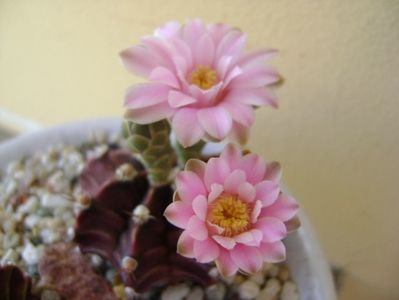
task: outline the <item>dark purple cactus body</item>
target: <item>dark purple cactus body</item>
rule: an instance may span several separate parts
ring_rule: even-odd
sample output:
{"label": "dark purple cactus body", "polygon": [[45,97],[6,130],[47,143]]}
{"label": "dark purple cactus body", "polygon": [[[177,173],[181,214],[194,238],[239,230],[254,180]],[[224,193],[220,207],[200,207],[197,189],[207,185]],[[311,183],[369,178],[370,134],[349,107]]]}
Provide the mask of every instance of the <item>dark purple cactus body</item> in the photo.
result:
{"label": "dark purple cactus body", "polygon": [[[83,253],[97,253],[110,261],[120,273],[125,284],[132,287],[139,293],[147,291],[152,287],[175,283],[180,281],[187,280],[205,286],[214,282],[208,274],[209,267],[203,264],[198,264],[194,260],[183,257],[176,253],[176,246],[181,230],[170,224],[163,215],[165,209],[172,200],[174,191],[170,185],[165,185],[154,187],[150,186],[146,173],[141,164],[128,153],[120,150],[113,150],[90,162],[84,170],[80,179],[81,189],[92,198],[91,205],[79,214],[75,234],[75,239]],[[136,169],[137,174],[132,180],[120,181],[115,178],[115,171],[120,165],[130,163]],[[150,217],[141,225],[133,221],[132,212],[140,203],[149,209]],[[123,265],[123,260],[127,257],[138,263],[133,270],[126,269]],[[99,172],[103,172],[100,176]]]}
{"label": "dark purple cactus body", "polygon": [[31,290],[31,279],[23,273],[19,267],[12,265],[5,265],[0,267],[0,300],[37,300],[37,298],[32,295]]}

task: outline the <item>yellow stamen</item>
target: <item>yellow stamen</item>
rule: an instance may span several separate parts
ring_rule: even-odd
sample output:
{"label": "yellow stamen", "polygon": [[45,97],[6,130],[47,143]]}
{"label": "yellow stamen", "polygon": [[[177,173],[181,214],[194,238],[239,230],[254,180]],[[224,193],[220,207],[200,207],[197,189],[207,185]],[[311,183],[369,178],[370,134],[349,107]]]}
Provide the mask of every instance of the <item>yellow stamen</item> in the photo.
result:
{"label": "yellow stamen", "polygon": [[210,210],[208,216],[208,220],[212,223],[221,227],[225,230],[222,235],[227,236],[233,236],[243,232],[247,230],[250,222],[249,209],[247,204],[240,199],[235,195],[223,195],[216,199]]}
{"label": "yellow stamen", "polygon": [[209,67],[200,65],[191,73],[190,78],[191,83],[196,85],[202,89],[206,90],[214,86],[217,81],[217,76],[216,71]]}

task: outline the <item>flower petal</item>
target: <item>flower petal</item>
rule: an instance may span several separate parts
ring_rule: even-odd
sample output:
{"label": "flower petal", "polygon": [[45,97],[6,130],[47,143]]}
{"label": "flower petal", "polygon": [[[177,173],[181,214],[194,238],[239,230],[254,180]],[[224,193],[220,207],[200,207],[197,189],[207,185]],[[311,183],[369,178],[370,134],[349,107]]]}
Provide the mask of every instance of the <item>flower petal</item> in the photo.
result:
{"label": "flower petal", "polygon": [[278,73],[270,68],[268,68],[261,66],[257,66],[259,67],[254,67],[249,70],[247,70],[240,75],[234,78],[231,83],[231,86],[234,86],[234,88],[257,88],[266,86],[277,82],[281,79]]}
{"label": "flower petal", "polygon": [[169,69],[162,67],[156,67],[156,68],[152,70],[149,76],[150,80],[164,84],[174,88],[179,88],[180,84],[174,73],[172,73]]}
{"label": "flower petal", "polygon": [[206,164],[204,161],[197,159],[190,159],[186,162],[185,169],[185,170],[194,172],[202,181],[203,181],[205,172]]}
{"label": "flower petal", "polygon": [[260,270],[261,266],[262,268],[263,259],[260,252],[256,247],[252,247],[240,244],[237,244],[235,248],[231,252],[231,257],[236,265],[242,270],[247,273],[253,274]]}
{"label": "flower petal", "polygon": [[242,125],[237,122],[233,122],[233,125],[231,130],[229,134],[229,139],[238,143],[242,145],[246,144],[249,134],[249,128]]}
{"label": "flower petal", "polygon": [[205,223],[196,216],[195,215],[190,218],[190,219],[187,225],[186,230],[190,235],[190,236],[196,240],[202,241],[208,238],[208,231]]}
{"label": "flower petal", "polygon": [[253,184],[256,184],[264,179],[265,174],[266,170],[266,164],[261,156],[258,155],[253,153],[249,153],[244,156],[241,160],[239,166],[239,168],[246,172],[247,180],[249,182]]}
{"label": "flower petal", "polygon": [[254,66],[258,66],[264,64],[264,62],[268,60],[274,56],[276,54],[277,50],[273,49],[263,49],[256,51],[242,56],[237,62],[238,65],[243,68],[250,68]]}
{"label": "flower petal", "polygon": [[249,203],[255,200],[256,191],[254,187],[250,183],[246,182],[244,182],[239,185],[237,189],[238,195],[240,199],[248,203]]}
{"label": "flower petal", "polygon": [[233,238],[217,235],[213,235],[212,238],[221,246],[226,249],[230,250],[234,248],[236,244],[236,242]]}
{"label": "flower petal", "polygon": [[188,45],[190,45],[192,51],[193,51],[202,35],[207,32],[206,31],[205,24],[200,19],[196,19],[194,20],[190,20],[184,24],[182,34],[183,39],[185,40]]}
{"label": "flower petal", "polygon": [[262,241],[268,243],[272,243],[281,240],[286,237],[287,233],[285,225],[282,221],[276,218],[270,217],[264,217],[260,219],[259,219],[257,223],[255,225],[256,228],[262,231],[263,237]]}
{"label": "flower petal", "polygon": [[169,204],[164,213],[164,215],[170,223],[171,223],[177,227],[184,229],[188,226],[188,223],[190,219],[194,214],[191,205],[188,204],[182,201],[176,201]]}
{"label": "flower petal", "polygon": [[234,169],[238,168],[239,161],[241,160],[242,154],[241,150],[235,145],[230,143],[231,144],[227,144],[224,149],[220,156],[221,158],[227,162],[230,167],[231,170],[236,170]]}
{"label": "flower petal", "polygon": [[280,182],[282,174],[282,172],[280,164],[277,162],[269,162],[267,165],[266,169],[265,180],[275,181],[276,182]]}
{"label": "flower petal", "polygon": [[133,86],[129,88],[126,94],[125,99],[124,106],[130,109],[135,109],[147,107],[155,105],[166,101],[169,93],[170,87],[160,83],[144,83]]}
{"label": "flower petal", "polygon": [[172,126],[175,132],[177,140],[185,147],[191,146],[200,141],[204,134],[204,130],[200,125],[197,120],[197,110],[190,108],[182,108],[177,111],[174,116],[172,122]]}
{"label": "flower petal", "polygon": [[277,182],[264,180],[259,183],[255,185],[256,193],[256,199],[261,200],[264,208],[265,207],[272,205],[276,200],[280,192],[280,188]]}
{"label": "flower petal", "polygon": [[275,202],[269,206],[263,208],[261,215],[263,217],[267,216],[270,217],[274,217],[279,219],[285,222],[289,220],[295,216],[297,214],[299,207],[297,203],[294,198],[283,194],[280,194]]}
{"label": "flower petal", "polygon": [[227,277],[233,276],[238,271],[238,267],[234,262],[231,257],[229,251],[224,250],[220,248],[220,253],[218,259],[217,257],[216,264],[217,268],[221,274],[222,276]]}
{"label": "flower petal", "polygon": [[207,210],[208,206],[207,199],[202,195],[198,195],[193,201],[192,206],[194,213],[203,221],[205,221],[207,214]]}
{"label": "flower petal", "polygon": [[134,46],[122,51],[120,54],[122,61],[127,70],[133,73],[144,77],[148,77],[152,70],[157,66],[157,62],[147,50],[144,46]]}
{"label": "flower petal", "polygon": [[168,102],[172,108],[173,107],[177,108],[182,107],[191,104],[195,103],[198,101],[196,99],[184,93],[178,91],[172,90],[171,90],[168,95]]}
{"label": "flower petal", "polygon": [[177,253],[181,255],[186,257],[193,258],[194,256],[194,239],[185,231],[183,231],[178,240],[177,245]]}
{"label": "flower petal", "polygon": [[286,257],[286,249],[282,241],[276,241],[278,242],[270,243],[263,243],[259,246],[259,250],[265,262],[274,263],[276,263],[284,261]]}
{"label": "flower petal", "polygon": [[197,46],[193,49],[194,53],[194,63],[197,65],[207,66],[209,67],[213,66],[213,62],[215,53],[215,46],[213,41],[210,35],[208,34],[203,34],[201,38],[199,40]]}
{"label": "flower petal", "polygon": [[213,183],[211,186],[209,195],[208,196],[208,203],[212,203],[214,201],[221,195],[224,190],[223,186],[222,185],[217,183]]}
{"label": "flower petal", "polygon": [[171,117],[175,111],[175,109],[171,108],[167,102],[161,102],[161,103],[151,106],[141,108],[137,109],[128,109],[125,114],[125,118],[133,121],[138,124],[147,124],[159,121]]}
{"label": "flower petal", "polygon": [[212,184],[216,183],[223,184],[226,178],[230,172],[230,169],[226,161],[220,158],[211,158],[208,162],[205,170],[204,181],[208,191],[211,191],[211,188]]}
{"label": "flower petal", "polygon": [[247,105],[260,106],[268,106],[277,107],[277,97],[268,89],[264,87],[258,88],[250,88],[240,89],[242,88],[235,89],[235,86],[232,86],[232,88],[229,92],[224,99],[225,102],[236,102]]}
{"label": "flower petal", "polygon": [[194,172],[188,171],[181,171],[176,177],[176,189],[180,197],[183,201],[191,204],[194,199],[199,195],[206,195],[206,190],[204,186],[203,182]]}
{"label": "flower petal", "polygon": [[244,244],[248,246],[259,246],[262,240],[262,232],[259,230],[255,229],[251,229],[251,230],[244,232],[234,237],[234,240],[238,243]]}
{"label": "flower petal", "polygon": [[230,174],[229,174],[224,183],[224,190],[228,193],[233,194],[237,194],[238,192],[238,187],[243,183],[246,181],[246,175],[244,171],[240,170],[235,170]]}
{"label": "flower petal", "polygon": [[251,213],[251,223],[256,223],[261,212],[262,208],[262,202],[260,200],[256,200],[255,204]]}
{"label": "flower petal", "polygon": [[150,53],[153,58],[157,60],[157,64],[158,66],[162,66],[169,69],[170,70],[174,70],[173,54],[167,42],[160,38],[155,37],[151,36],[148,36],[142,39],[142,43],[146,46],[147,51]]}
{"label": "flower petal", "polygon": [[235,56],[239,55],[243,48],[245,47],[246,43],[246,38],[247,40],[246,34],[238,30],[231,30],[223,36],[223,37],[218,45],[216,52],[216,57],[219,58],[223,56]]}
{"label": "flower petal", "polygon": [[219,255],[219,248],[216,244],[212,239],[207,239],[203,241],[194,240],[194,255],[198,262],[203,263],[208,263],[214,261]]}
{"label": "flower petal", "polygon": [[251,127],[255,119],[254,109],[250,106],[238,103],[229,102],[225,102],[221,105],[231,114],[233,120],[241,124],[246,127]]}
{"label": "flower petal", "polygon": [[170,21],[159,27],[155,29],[154,34],[154,36],[165,39],[170,39],[176,37],[177,37],[180,32],[182,25],[178,22],[174,21]]}
{"label": "flower petal", "polygon": [[232,127],[232,118],[230,114],[229,114],[227,110],[221,107],[213,107],[209,108],[203,108],[198,111],[198,119],[200,123],[205,130],[209,134],[213,137],[220,140],[226,137]]}

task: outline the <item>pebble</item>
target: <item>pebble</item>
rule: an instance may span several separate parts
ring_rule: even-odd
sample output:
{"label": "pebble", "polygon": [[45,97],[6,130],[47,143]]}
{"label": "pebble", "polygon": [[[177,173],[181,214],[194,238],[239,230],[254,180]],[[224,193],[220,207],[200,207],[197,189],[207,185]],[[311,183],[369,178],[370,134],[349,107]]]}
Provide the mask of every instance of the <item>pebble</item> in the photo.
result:
{"label": "pebble", "polygon": [[278,276],[279,280],[283,282],[289,281],[288,280],[290,276],[289,270],[287,266],[282,266],[280,269]]}
{"label": "pebble", "polygon": [[64,196],[56,194],[54,194],[46,193],[48,194],[44,194],[41,198],[41,206],[45,208],[52,208],[52,209],[60,207],[70,207],[71,205],[70,201],[67,200]]}
{"label": "pebble", "polygon": [[226,293],[226,289],[225,285],[221,283],[217,283],[207,288],[205,292],[208,299],[211,300],[223,300]]}
{"label": "pebble", "polygon": [[264,284],[265,278],[265,274],[262,272],[258,272],[254,274],[250,277],[250,280],[254,282],[260,286]]}
{"label": "pebble", "polygon": [[41,300],[61,300],[61,298],[58,293],[54,290],[44,290],[41,294]]}
{"label": "pebble", "polygon": [[203,300],[204,298],[204,292],[202,288],[197,286],[197,287],[192,288],[190,292],[185,299],[186,300]]}
{"label": "pebble", "polygon": [[42,253],[41,249],[32,245],[33,244],[27,243],[29,244],[26,244],[21,254],[23,259],[26,263],[28,265],[33,265],[37,264],[39,260]]}
{"label": "pebble", "polygon": [[9,264],[15,264],[18,260],[18,256],[19,256],[17,252],[13,249],[8,249],[0,261],[1,266],[2,265]]}
{"label": "pebble", "polygon": [[292,282],[290,281],[288,281],[284,283],[281,293],[281,300],[299,300],[299,294],[298,294],[296,285]]}
{"label": "pebble", "polygon": [[276,279],[272,278],[267,282],[265,287],[261,290],[259,294],[257,295],[256,300],[274,300],[281,288],[280,282]]}
{"label": "pebble", "polygon": [[190,291],[190,289],[188,285],[183,283],[181,284],[167,287],[162,293],[161,296],[161,300],[181,300],[185,297],[187,296]]}
{"label": "pebble", "polygon": [[147,206],[140,204],[141,205],[136,206],[134,210],[133,211],[133,221],[137,224],[141,225],[147,222],[151,217],[149,208]]}
{"label": "pebble", "polygon": [[37,197],[35,196],[31,196],[27,198],[26,202],[19,206],[17,210],[18,214],[19,213],[25,214],[34,212],[38,207],[39,205],[39,201]]}
{"label": "pebble", "polygon": [[56,231],[52,229],[48,228],[43,228],[40,232],[40,237],[44,244],[52,244],[60,240],[61,238],[60,234]]}
{"label": "pebble", "polygon": [[259,294],[260,290],[260,289],[259,285],[255,282],[251,280],[246,280],[240,285],[238,289],[240,297],[245,300],[248,300],[253,299]]}

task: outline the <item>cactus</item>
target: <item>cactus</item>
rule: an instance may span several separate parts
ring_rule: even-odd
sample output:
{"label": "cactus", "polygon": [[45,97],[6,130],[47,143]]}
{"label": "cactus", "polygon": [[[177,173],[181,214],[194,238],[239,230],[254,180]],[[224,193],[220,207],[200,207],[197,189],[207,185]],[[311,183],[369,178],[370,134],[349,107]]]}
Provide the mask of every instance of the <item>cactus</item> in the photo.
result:
{"label": "cactus", "polygon": [[126,120],[123,132],[126,137],[127,135],[127,141],[130,148],[140,159],[146,168],[150,182],[155,185],[161,185],[171,181],[170,175],[176,164],[176,156],[174,151],[170,144],[170,124],[165,120],[159,121],[151,124],[145,125],[136,124],[131,121]]}
{"label": "cactus", "polygon": [[[80,184],[82,188],[91,199],[91,203],[88,208],[82,211],[78,217],[75,232],[75,240],[79,245],[82,252],[99,254],[113,264],[120,274],[126,286],[132,287],[135,291],[140,293],[145,292],[156,286],[171,284],[184,280],[188,280],[206,287],[214,282],[208,274],[209,266],[197,263],[192,259],[183,257],[176,253],[176,246],[181,230],[170,224],[163,215],[165,209],[172,200],[174,192],[170,184],[151,186],[147,178],[151,173],[144,170],[137,160],[127,153],[120,150],[112,150],[101,157],[90,162],[83,171],[80,177]],[[120,168],[129,164],[136,170],[136,176],[128,180],[121,180],[115,175]]]}
{"label": "cactus", "polygon": [[0,267],[0,299],[5,300],[37,300],[31,292],[31,279],[22,272],[21,269],[16,266],[12,265],[5,265]]}

